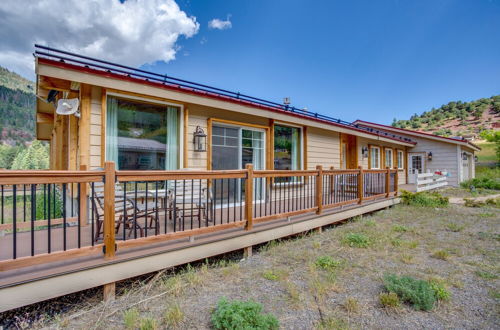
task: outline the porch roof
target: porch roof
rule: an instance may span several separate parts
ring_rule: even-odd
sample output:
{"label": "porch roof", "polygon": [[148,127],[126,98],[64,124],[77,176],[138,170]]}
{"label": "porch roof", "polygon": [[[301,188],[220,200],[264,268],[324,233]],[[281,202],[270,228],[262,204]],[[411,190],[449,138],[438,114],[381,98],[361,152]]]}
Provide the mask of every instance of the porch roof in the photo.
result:
{"label": "porch roof", "polygon": [[[342,128],[352,131],[354,135],[365,134],[371,136],[375,136],[379,139],[386,139],[391,142],[411,146],[417,144],[412,139],[382,130],[367,129],[339,119],[317,113],[311,112],[288,105],[278,103],[214,87],[177,78],[92,58],[43,46],[35,45],[37,49],[35,53],[37,65],[42,64],[64,69],[71,70],[127,82],[132,82],[182,93],[238,104],[280,113],[300,119],[305,119]],[[41,112],[37,104],[37,111],[43,113],[43,108]]]}

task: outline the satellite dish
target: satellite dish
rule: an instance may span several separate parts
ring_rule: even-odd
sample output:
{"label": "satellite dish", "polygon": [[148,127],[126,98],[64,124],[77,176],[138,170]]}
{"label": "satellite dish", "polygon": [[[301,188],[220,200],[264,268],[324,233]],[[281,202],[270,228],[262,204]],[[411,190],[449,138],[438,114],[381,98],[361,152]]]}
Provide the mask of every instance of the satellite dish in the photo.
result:
{"label": "satellite dish", "polygon": [[70,115],[74,114],[77,118],[80,115],[78,110],[79,104],[79,99],[75,98],[71,99],[62,99],[58,100],[56,111],[57,114],[62,115]]}

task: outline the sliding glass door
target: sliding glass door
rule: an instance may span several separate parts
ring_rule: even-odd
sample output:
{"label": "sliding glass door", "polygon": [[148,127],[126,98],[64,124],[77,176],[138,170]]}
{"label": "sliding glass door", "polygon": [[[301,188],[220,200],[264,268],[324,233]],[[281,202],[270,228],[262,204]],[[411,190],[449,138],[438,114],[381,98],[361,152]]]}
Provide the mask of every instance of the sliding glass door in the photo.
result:
{"label": "sliding glass door", "polygon": [[[241,127],[221,125],[216,124],[212,128],[212,170],[219,170],[242,169],[248,164],[253,164],[255,170],[260,170],[265,168],[265,135],[264,131],[256,129]],[[213,186],[215,198],[222,203],[232,203],[239,200],[244,192],[244,188],[239,181],[233,182],[226,180],[214,180]],[[263,198],[262,189],[257,186],[255,189],[258,192],[254,199],[259,200]]]}

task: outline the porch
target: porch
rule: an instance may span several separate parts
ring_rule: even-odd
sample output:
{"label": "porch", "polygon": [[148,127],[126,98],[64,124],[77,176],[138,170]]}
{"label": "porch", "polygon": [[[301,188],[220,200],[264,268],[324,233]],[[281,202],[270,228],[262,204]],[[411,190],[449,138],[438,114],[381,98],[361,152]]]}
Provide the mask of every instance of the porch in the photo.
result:
{"label": "porch", "polygon": [[[68,293],[109,283],[163,268],[165,262],[172,266],[185,263],[308,230],[391,205],[398,191],[396,170],[323,170],[320,165],[316,170],[302,171],[254,171],[250,164],[245,170],[222,171],[114,171],[114,163],[107,163],[104,171],[1,171],[3,235],[0,239],[0,298],[2,311]],[[94,270],[94,277],[77,284],[60,281],[56,289],[52,283],[49,290],[38,285],[67,275],[81,277],[83,273]],[[129,270],[108,275],[106,269],[123,266]],[[160,259],[170,253],[177,255],[173,260]],[[194,254],[190,252],[202,245],[205,249]],[[162,261],[152,265],[148,263],[153,259]],[[36,211],[40,205],[45,205],[45,210]],[[36,199],[41,199],[45,203],[37,204]],[[132,270],[126,265],[137,264]],[[112,281],[102,282],[101,276]],[[7,224],[6,214],[12,215]],[[39,218],[40,214],[47,215],[43,220]],[[45,197],[38,194],[45,189]]]}

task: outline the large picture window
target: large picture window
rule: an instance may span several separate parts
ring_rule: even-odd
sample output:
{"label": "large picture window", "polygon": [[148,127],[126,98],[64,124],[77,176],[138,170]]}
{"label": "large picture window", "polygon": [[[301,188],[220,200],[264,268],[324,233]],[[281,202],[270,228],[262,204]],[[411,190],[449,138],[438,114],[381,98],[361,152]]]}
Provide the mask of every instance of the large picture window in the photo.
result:
{"label": "large picture window", "polygon": [[299,170],[301,167],[301,158],[300,151],[301,153],[300,136],[300,128],[278,125],[274,125],[274,169],[279,170]]}
{"label": "large picture window", "polygon": [[373,169],[380,169],[380,149],[379,147],[371,146],[370,149],[370,168]]}
{"label": "large picture window", "polygon": [[119,170],[153,170],[178,169],[179,165],[179,108],[167,105],[148,103],[108,96],[107,102],[106,135],[106,159],[115,162]]}

